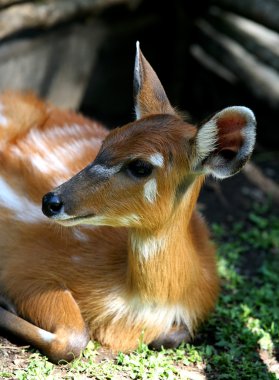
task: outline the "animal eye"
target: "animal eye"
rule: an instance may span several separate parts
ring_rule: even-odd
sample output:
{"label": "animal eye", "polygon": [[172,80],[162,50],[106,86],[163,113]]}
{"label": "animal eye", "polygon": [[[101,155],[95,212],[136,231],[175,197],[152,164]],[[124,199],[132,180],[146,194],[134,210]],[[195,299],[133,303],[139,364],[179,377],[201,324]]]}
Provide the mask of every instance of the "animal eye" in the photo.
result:
{"label": "animal eye", "polygon": [[153,170],[153,166],[151,163],[141,160],[133,160],[128,164],[126,168],[128,173],[132,175],[133,177],[140,178],[148,177],[152,172]]}

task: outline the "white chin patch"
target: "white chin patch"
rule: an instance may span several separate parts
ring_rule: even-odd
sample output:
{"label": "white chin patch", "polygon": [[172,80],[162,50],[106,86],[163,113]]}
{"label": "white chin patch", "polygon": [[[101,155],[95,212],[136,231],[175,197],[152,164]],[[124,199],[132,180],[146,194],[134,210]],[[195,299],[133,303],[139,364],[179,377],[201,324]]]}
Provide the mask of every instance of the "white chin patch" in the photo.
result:
{"label": "white chin patch", "polygon": [[[130,214],[116,217],[100,216],[78,217],[69,218],[61,219],[54,219],[55,221],[64,226],[87,225],[102,226],[121,227],[138,226],[140,221],[140,217],[135,214]],[[62,215],[65,217],[66,214]]]}

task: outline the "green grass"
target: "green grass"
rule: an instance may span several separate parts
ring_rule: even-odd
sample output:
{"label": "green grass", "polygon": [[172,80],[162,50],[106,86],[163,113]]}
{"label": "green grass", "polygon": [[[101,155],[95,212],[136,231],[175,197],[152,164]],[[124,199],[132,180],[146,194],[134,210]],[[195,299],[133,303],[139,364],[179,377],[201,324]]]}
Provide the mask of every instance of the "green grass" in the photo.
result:
{"label": "green grass", "polygon": [[[230,228],[214,224],[213,231],[215,239],[219,245],[218,256],[218,264],[222,285],[221,296],[215,312],[204,326],[193,344],[184,344],[176,350],[164,350],[157,352],[148,349],[147,345],[139,344],[138,350],[128,355],[122,353],[106,359],[95,343],[91,342],[82,357],[71,363],[55,366],[35,351],[29,358],[26,368],[8,372],[0,372],[0,378],[13,378],[22,380],[41,379],[144,379],[186,379],[191,376],[191,370],[205,375],[207,379],[229,379],[246,380],[277,379],[276,375],[269,370],[268,365],[279,346],[279,282],[278,278],[279,258],[279,216],[269,216],[269,206],[256,205],[245,222],[233,224]],[[261,359],[262,355],[267,358],[265,362]]]}

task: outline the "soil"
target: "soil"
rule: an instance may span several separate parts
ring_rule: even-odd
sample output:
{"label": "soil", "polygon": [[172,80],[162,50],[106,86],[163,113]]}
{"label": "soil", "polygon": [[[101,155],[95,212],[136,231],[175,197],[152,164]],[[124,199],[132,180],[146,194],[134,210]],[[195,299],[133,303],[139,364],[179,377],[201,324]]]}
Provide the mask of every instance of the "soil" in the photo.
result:
{"label": "soil", "polygon": [[[210,224],[215,223],[219,223],[224,226],[228,226],[235,221],[245,221],[247,214],[255,203],[272,202],[264,192],[249,181],[244,174],[240,173],[235,176],[227,179],[221,182],[211,179],[207,180],[200,195],[198,206]],[[30,352],[24,350],[24,346],[17,344],[6,338],[0,337],[0,370],[8,372],[14,371],[18,369],[26,368],[27,360],[30,354]],[[254,161],[261,169],[266,176],[279,183],[279,153],[271,153],[261,150],[254,155]],[[248,274],[253,275],[256,269],[261,263],[261,259],[257,252],[252,253],[253,257],[249,257],[244,266]],[[106,358],[111,354],[105,350],[101,350],[99,359]],[[279,205],[274,203],[272,206],[273,213],[279,213]],[[204,378],[201,370],[200,378]]]}

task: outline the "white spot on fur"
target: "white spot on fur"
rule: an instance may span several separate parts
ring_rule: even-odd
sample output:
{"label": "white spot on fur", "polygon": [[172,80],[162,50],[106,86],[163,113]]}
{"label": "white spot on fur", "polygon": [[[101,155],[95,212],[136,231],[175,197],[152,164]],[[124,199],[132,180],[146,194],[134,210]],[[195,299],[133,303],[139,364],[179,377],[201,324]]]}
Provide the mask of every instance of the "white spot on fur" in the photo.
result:
{"label": "white spot on fur", "polygon": [[34,203],[23,196],[18,195],[14,190],[4,179],[0,177],[0,206],[7,209],[15,214],[15,219],[21,221],[28,223],[33,223],[40,222],[45,220],[41,211],[41,206]]}
{"label": "white spot on fur", "polygon": [[4,115],[4,107],[2,103],[0,103],[0,126],[5,127],[9,126],[8,125],[8,120]]}
{"label": "white spot on fur", "polygon": [[42,132],[47,140],[55,140],[58,138],[65,137],[69,138],[70,136],[72,137],[81,138],[83,135],[85,130],[91,130],[92,128],[93,127],[86,124],[79,124],[73,123],[75,124],[66,124],[62,125],[54,126]]}
{"label": "white spot on fur", "polygon": [[76,239],[82,242],[85,242],[89,240],[87,235],[79,230],[77,229],[73,229],[73,234]]}
{"label": "white spot on fur", "polygon": [[154,153],[156,154],[152,154],[149,158],[150,164],[151,162],[154,166],[163,167],[164,165],[164,159],[161,153]]}
{"label": "white spot on fur", "polygon": [[[70,125],[65,124],[64,126],[55,126],[46,130],[31,129],[22,141],[25,147],[23,150],[18,146],[13,146],[11,147],[13,154],[26,162],[27,166],[29,161],[33,168],[43,174],[49,176],[51,179],[53,187],[59,185],[74,174],[73,169],[75,163],[77,159],[85,149],[99,148],[102,140],[94,137],[88,138],[84,137],[83,132],[90,128],[89,126],[76,124]],[[34,147],[36,147],[36,153],[29,154],[29,150],[33,151]],[[59,139],[59,143],[57,143],[57,139]]]}
{"label": "white spot on fur", "polygon": [[154,203],[156,199],[157,195],[157,182],[155,178],[151,179],[145,183],[144,188],[144,195],[145,199],[151,203]]}
{"label": "white spot on fur", "polygon": [[71,255],[71,260],[75,263],[77,264],[81,262],[82,258],[80,256],[74,255],[72,257]]}
{"label": "white spot on fur", "polygon": [[124,318],[128,325],[135,325],[139,324],[146,328],[152,329],[152,327],[162,326],[162,331],[167,332],[172,328],[173,324],[180,325],[185,324],[188,328],[191,335],[193,332],[193,325],[192,321],[194,317],[189,312],[186,308],[181,305],[176,305],[160,304],[153,302],[148,303],[141,301],[140,297],[127,298],[123,297],[120,292],[115,291],[109,295],[105,301],[105,303],[107,314],[112,316],[112,323]]}
{"label": "white spot on fur", "polygon": [[136,236],[132,235],[131,238],[131,248],[133,253],[139,255],[140,258],[145,258],[143,259],[147,260],[164,250],[165,250],[166,244],[166,238],[164,237],[158,237],[150,236],[152,237],[143,238]]}
{"label": "white spot on fur", "polygon": [[38,332],[40,336],[43,340],[44,342],[51,343],[54,339],[54,334],[42,329],[38,329]]}
{"label": "white spot on fur", "polygon": [[35,168],[42,173],[49,174],[54,172],[54,171],[61,174],[69,176],[73,173],[68,169],[67,165],[64,165],[63,160],[61,160],[62,156],[60,156],[60,161],[59,158],[59,154],[48,153],[50,154],[46,157],[43,157],[38,154],[34,154],[30,157],[32,165]]}

